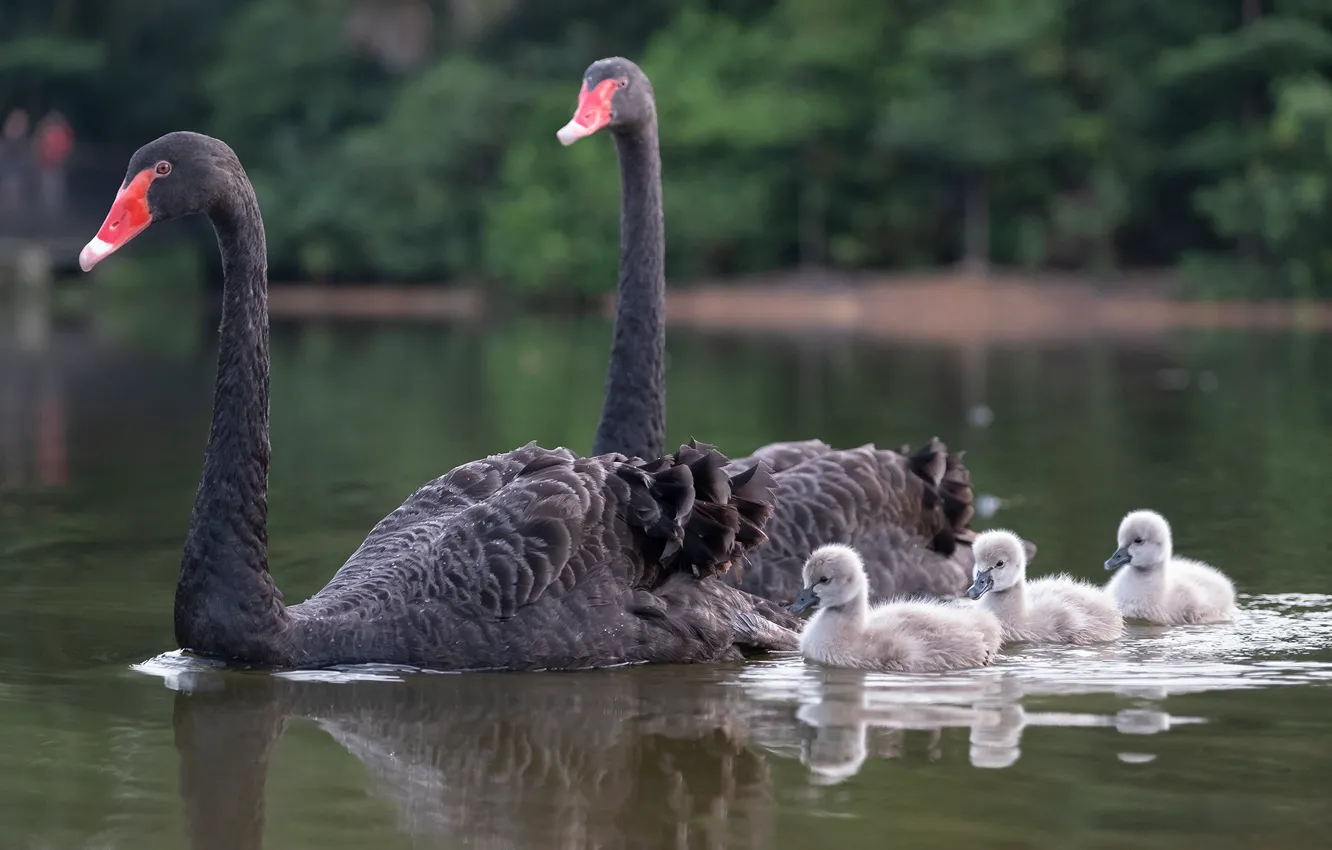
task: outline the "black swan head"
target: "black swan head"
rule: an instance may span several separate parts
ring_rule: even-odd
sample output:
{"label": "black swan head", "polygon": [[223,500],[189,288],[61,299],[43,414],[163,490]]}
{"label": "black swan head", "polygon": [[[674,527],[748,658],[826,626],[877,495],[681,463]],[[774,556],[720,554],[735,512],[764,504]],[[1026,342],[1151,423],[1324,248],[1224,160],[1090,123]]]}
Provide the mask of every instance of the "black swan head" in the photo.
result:
{"label": "black swan head", "polygon": [[234,187],[235,176],[243,172],[238,159],[229,146],[219,140],[192,132],[181,131],[167,134],[140,148],[130,160],[124,181],[100,230],[80,253],[80,265],[85,272],[127,243],[152,223],[210,211],[220,198]]}
{"label": "black swan head", "polygon": [[626,58],[612,57],[599,60],[588,67],[583,78],[583,83],[574,117],[556,134],[561,143],[567,146],[606,127],[618,132],[631,132],[640,129],[655,118],[655,103],[651,82],[636,64]]}

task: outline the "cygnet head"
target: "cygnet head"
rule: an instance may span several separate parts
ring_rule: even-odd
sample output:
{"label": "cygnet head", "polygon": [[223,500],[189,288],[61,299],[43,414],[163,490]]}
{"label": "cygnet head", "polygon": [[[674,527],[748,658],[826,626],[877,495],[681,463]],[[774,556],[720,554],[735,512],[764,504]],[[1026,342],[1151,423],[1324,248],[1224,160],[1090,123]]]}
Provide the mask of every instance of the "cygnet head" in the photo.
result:
{"label": "cygnet head", "polygon": [[1027,564],[1036,556],[1036,546],[1008,530],[992,530],[978,534],[973,543],[974,564],[972,585],[966,592],[971,599],[978,599],[989,591],[1002,592],[1008,590],[1025,580]]}
{"label": "cygnet head", "polygon": [[815,550],[804,565],[803,570],[804,587],[790,607],[791,613],[796,614],[813,609],[839,607],[867,594],[867,582],[862,559],[852,547],[838,544],[829,544]]}
{"label": "cygnet head", "polygon": [[1170,526],[1161,514],[1148,510],[1138,510],[1125,515],[1119,527],[1117,541],[1119,547],[1105,563],[1106,570],[1113,570],[1125,565],[1144,570],[1158,567],[1169,561],[1172,555],[1172,542]]}

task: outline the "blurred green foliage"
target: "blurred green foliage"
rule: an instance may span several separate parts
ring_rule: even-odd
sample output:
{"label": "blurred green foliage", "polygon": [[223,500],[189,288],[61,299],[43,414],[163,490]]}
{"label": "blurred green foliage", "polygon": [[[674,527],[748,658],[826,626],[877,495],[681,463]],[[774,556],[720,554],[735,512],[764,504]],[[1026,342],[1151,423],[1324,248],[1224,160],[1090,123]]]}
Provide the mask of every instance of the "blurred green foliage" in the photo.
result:
{"label": "blurred green foliage", "polygon": [[577,296],[608,291],[615,280],[618,175],[609,141],[601,137],[564,150],[553,135],[571,113],[584,66],[605,54],[637,59],[655,81],[661,118],[671,276],[678,279],[805,265],[888,268],[955,262],[1085,270],[1186,264],[1211,294],[1325,295],[1332,283],[1332,251],[1323,244],[1332,214],[1332,0],[941,0],[887,4],[876,0],[644,0],[632,4],[576,0],[11,0],[0,14],[0,105],[60,106],[86,140],[127,151],[169,129],[192,127],[223,137],[241,154],[262,197],[276,275],[333,280],[502,281],[520,293]]}
{"label": "blurred green foliage", "polygon": [[95,303],[98,328],[101,334],[124,345],[166,356],[183,356],[198,349],[208,328],[205,323],[195,319],[201,308],[205,279],[199,253],[177,242],[151,251],[126,255],[120,263],[106,265],[97,287],[67,290]]}

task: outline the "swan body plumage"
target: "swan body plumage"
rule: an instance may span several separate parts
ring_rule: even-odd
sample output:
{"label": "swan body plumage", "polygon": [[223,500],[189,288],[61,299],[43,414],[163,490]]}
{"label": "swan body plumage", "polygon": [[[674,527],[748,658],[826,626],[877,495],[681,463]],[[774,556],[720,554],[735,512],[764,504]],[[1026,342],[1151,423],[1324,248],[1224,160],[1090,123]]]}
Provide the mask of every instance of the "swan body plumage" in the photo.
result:
{"label": "swan body plumage", "polygon": [[959,453],[953,453],[936,437],[915,451],[879,449],[872,444],[839,451],[818,440],[766,445],[747,457],[732,461],[732,471],[760,461],[771,466],[776,483],[776,508],[767,528],[769,541],[749,557],[738,577],[740,588],[773,600],[790,600],[801,588],[802,567],[817,547],[830,542],[842,543],[861,553],[872,599],[881,600],[906,597],[957,598],[967,588],[972,562],[970,521],[974,515],[970,477]]}

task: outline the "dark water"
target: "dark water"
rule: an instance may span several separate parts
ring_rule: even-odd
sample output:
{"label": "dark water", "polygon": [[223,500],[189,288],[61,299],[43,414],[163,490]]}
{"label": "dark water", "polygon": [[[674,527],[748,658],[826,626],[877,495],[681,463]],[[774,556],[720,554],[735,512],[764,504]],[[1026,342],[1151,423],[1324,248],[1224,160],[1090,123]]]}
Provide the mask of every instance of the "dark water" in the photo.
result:
{"label": "dark water", "polygon": [[[791,847],[1222,848],[1328,846],[1332,760],[1332,582],[1325,515],[1332,459],[1332,340],[1312,335],[1195,334],[1164,341],[964,352],[837,340],[723,339],[671,331],[671,438],[706,438],[737,454],[769,440],[819,436],[838,445],[919,443],[933,434],[967,450],[977,489],[998,512],[980,523],[1011,525],[1041,545],[1035,569],[1062,569],[1099,580],[1122,512],[1151,505],[1174,520],[1179,548],[1227,569],[1245,595],[1236,625],[1167,631],[1138,628],[1112,648],[1016,653],[986,671],[906,678],[823,671],[791,658],[710,668],[625,669],[573,675],[414,675],[379,669],[285,676],[223,673],[171,656],[171,595],[211,403],[211,337],[204,322],[178,316],[146,336],[130,325],[59,337],[43,356],[0,355],[0,835],[3,848]],[[486,330],[275,328],[271,521],[272,567],[290,600],[319,588],[373,524],[422,481],[460,462],[533,440],[586,450],[596,421],[608,339],[604,323],[522,318]]]}

